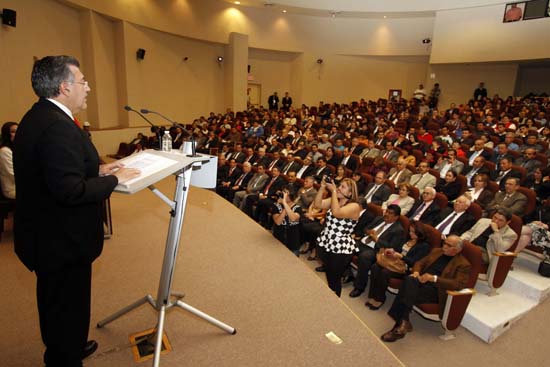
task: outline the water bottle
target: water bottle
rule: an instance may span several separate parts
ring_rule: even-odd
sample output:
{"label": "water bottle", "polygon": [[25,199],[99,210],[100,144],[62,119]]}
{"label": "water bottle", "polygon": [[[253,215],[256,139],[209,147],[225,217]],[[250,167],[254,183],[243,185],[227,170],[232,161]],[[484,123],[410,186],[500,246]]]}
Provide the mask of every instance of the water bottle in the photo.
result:
{"label": "water bottle", "polygon": [[162,138],[162,151],[165,151],[170,152],[172,149],[172,139],[169,133],[170,132],[166,130]]}

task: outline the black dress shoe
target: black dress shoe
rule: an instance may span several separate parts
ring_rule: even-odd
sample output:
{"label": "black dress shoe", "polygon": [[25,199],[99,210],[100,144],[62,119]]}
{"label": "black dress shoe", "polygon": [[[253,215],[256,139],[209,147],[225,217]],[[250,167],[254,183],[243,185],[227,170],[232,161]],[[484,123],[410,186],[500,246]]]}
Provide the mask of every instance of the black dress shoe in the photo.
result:
{"label": "black dress shoe", "polygon": [[383,304],[383,302],[382,302],[378,305],[373,304],[370,302],[366,302],[365,306],[366,305],[370,310],[377,310],[381,308]]}
{"label": "black dress shoe", "polygon": [[91,340],[87,342],[85,346],[82,350],[81,359],[84,359],[88,357],[94,353],[97,349],[98,348],[98,344],[95,340]]}
{"label": "black dress shoe", "polygon": [[316,267],[315,270],[317,272],[326,272],[326,270],[325,266],[318,266],[320,267]]}
{"label": "black dress shoe", "polygon": [[345,277],[344,277],[342,281],[342,284],[346,284],[351,282],[355,279],[353,275],[349,275]]}
{"label": "black dress shoe", "polygon": [[350,292],[349,297],[354,298],[358,297],[359,296],[363,293],[363,290],[362,290],[355,288]]}

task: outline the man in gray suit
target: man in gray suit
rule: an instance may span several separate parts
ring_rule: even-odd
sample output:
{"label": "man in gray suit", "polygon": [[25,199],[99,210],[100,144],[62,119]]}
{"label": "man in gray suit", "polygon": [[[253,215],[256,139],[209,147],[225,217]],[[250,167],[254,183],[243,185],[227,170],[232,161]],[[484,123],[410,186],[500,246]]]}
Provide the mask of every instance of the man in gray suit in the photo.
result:
{"label": "man in gray suit", "polygon": [[261,164],[257,166],[257,172],[253,176],[248,183],[246,190],[237,191],[234,196],[233,204],[238,207],[242,210],[244,209],[244,205],[246,201],[246,196],[252,194],[256,194],[260,191],[267,181],[269,177],[265,172],[265,167]]}
{"label": "man in gray suit", "polygon": [[453,149],[449,149],[447,153],[447,157],[440,157],[438,161],[434,167],[434,169],[440,171],[440,176],[443,180],[445,177],[447,172],[452,170],[459,174],[463,171],[464,167],[464,163],[458,160],[456,155],[456,151]]}
{"label": "man in gray suit", "polygon": [[418,171],[419,173],[412,175],[409,184],[416,187],[419,191],[423,191],[427,187],[432,187],[432,188],[436,186],[436,177],[429,173],[429,166],[427,162],[421,162],[418,167]]}
{"label": "man in gray suit", "polygon": [[366,158],[374,158],[380,155],[380,151],[379,149],[375,147],[375,143],[372,139],[367,142],[367,148],[363,149],[363,150],[360,155],[360,159],[362,160]]}
{"label": "man in gray suit", "polygon": [[497,193],[491,203],[487,207],[484,216],[490,215],[492,213],[496,210],[503,208],[507,209],[512,214],[520,216],[524,215],[527,202],[527,197],[522,193],[517,191],[520,185],[520,178],[511,177],[506,180],[505,186],[505,190]]}
{"label": "man in gray suit", "polygon": [[460,236],[463,240],[467,240],[481,248],[483,261],[487,264],[491,261],[494,252],[503,252],[509,249],[516,240],[518,236],[509,226],[512,215],[507,209],[500,208],[493,214],[492,218],[482,218],[469,230],[465,232]]}
{"label": "man in gray suit", "polygon": [[388,176],[388,180],[394,182],[395,186],[402,183],[409,183],[412,173],[407,167],[405,160],[401,158],[399,158],[396,164],[396,167],[390,170]]}
{"label": "man in gray suit", "polygon": [[297,195],[298,199],[298,203],[299,203],[303,211],[306,211],[315,198],[317,191],[314,187],[315,179],[311,176],[307,176],[304,180],[303,187],[299,189]]}

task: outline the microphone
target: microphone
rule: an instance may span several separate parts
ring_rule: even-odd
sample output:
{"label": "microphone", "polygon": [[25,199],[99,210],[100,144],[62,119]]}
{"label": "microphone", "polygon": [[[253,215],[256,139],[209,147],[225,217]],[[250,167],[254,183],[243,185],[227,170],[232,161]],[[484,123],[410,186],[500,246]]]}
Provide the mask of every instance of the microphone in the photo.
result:
{"label": "microphone", "polygon": [[[155,114],[161,117],[172,124],[173,126],[181,128],[183,132],[187,132],[184,126],[173,120],[165,116],[158,112],[142,108],[140,111],[144,114]],[[200,156],[196,154],[196,143],[195,139],[193,135],[191,135],[191,154],[187,155],[189,157],[195,157]]]}
{"label": "microphone", "polygon": [[161,149],[161,137],[163,133],[164,128],[160,129],[155,125],[141,113],[138,111],[127,105],[125,105],[124,108],[127,111],[131,111],[136,113],[143,119],[152,126],[151,131],[152,132],[156,134],[159,145],[160,146],[154,149]]}
{"label": "microphone", "polygon": [[143,119],[147,122],[153,127],[157,127],[154,124],[141,113],[139,111],[135,110],[131,107],[127,105],[123,108],[127,111],[131,111],[136,113]]}

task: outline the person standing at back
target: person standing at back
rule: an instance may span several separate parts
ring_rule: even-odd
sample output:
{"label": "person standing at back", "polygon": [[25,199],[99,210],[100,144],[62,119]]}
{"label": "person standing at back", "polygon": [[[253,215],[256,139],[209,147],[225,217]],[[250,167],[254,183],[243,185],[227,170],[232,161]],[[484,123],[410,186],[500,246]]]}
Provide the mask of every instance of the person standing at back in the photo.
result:
{"label": "person standing at back", "polygon": [[139,176],[138,170],[123,167],[119,162],[100,165],[98,153],[87,135],[76,123],[73,115],[87,108],[86,98],[91,89],[79,68],[79,62],[71,56],[47,56],[35,62],[31,78],[33,89],[39,99],[25,115],[20,123],[14,143],[14,167],[17,190],[14,225],[15,241],[15,251],[23,264],[37,275],[37,300],[41,335],[46,348],[44,359],[46,366],[67,367],[82,366],[82,360],[98,349],[95,341],[87,341],[90,318],[91,274],[92,262],[101,254],[103,242],[102,202],[109,197],[117,184]]}

